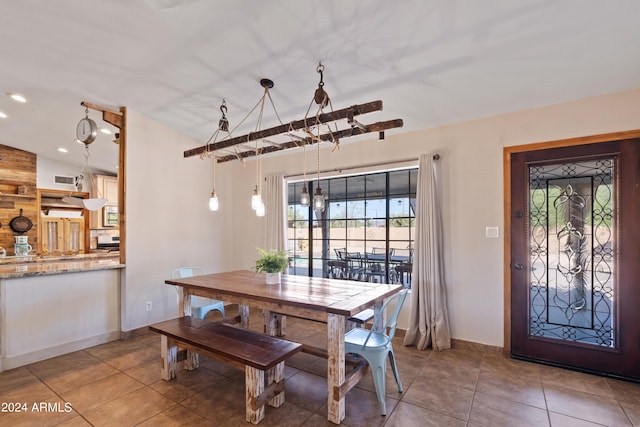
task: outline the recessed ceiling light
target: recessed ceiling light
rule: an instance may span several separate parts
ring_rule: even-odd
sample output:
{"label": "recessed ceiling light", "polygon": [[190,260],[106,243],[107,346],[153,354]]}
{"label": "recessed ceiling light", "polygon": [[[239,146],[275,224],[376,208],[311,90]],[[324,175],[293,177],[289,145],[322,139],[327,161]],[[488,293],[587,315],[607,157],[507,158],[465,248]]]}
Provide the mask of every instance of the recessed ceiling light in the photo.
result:
{"label": "recessed ceiling light", "polygon": [[15,93],[8,93],[9,96],[14,100],[18,102],[24,103],[27,101],[25,97],[19,94]]}
{"label": "recessed ceiling light", "polygon": [[100,131],[105,134],[109,134],[108,135],[112,133],[109,129],[104,128],[100,128]]}
{"label": "recessed ceiling light", "polygon": [[60,147],[56,149],[58,150],[58,151],[63,153],[67,153],[69,151],[66,148]]}
{"label": "recessed ceiling light", "polygon": [[0,118],[6,118],[8,117],[7,114],[3,113],[5,112],[0,111]]}

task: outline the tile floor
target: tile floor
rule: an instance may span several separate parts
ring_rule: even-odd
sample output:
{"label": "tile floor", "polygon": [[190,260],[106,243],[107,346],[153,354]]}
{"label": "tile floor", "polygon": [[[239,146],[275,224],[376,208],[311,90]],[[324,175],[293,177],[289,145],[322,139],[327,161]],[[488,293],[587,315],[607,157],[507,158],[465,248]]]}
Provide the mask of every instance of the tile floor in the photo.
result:
{"label": "tile floor", "polygon": [[[372,380],[368,375],[347,396],[345,426],[559,426],[640,426],[640,385],[546,366],[505,359],[498,351],[479,345],[460,343],[453,349],[441,352],[419,351],[412,347],[403,347],[396,337],[395,350],[405,393],[399,394],[390,371],[387,377],[387,417],[380,416]],[[244,416],[244,378],[242,372],[204,358],[199,369],[191,372],[180,370],[176,380],[170,382],[160,381],[159,336],[150,333],[131,340],[112,342],[0,373],[0,403],[27,403],[27,412],[0,413],[0,426],[203,426],[247,426]],[[286,403],[280,408],[267,407],[261,426],[330,426],[326,419],[326,360],[301,353],[290,359],[286,369]],[[325,345],[324,325],[290,318],[287,325],[288,337],[315,345]],[[251,317],[252,328],[260,328],[260,317]]]}

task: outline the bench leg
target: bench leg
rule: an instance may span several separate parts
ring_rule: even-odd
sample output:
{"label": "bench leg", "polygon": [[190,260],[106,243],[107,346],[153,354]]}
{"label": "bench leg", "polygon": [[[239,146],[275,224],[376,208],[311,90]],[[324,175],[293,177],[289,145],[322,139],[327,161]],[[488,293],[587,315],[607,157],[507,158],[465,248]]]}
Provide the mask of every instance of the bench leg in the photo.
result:
{"label": "bench leg", "polygon": [[249,366],[245,366],[246,403],[246,421],[256,425],[265,417],[265,411],[264,402],[261,406],[257,407],[256,403],[259,398],[263,394],[265,386],[264,381],[264,371]]}
{"label": "bench leg", "polygon": [[[279,363],[275,366],[267,371],[267,385],[268,387],[273,384],[276,384],[284,380],[284,368],[285,364],[284,361]],[[283,389],[282,391],[274,395],[268,402],[270,406],[275,407],[280,407],[285,401],[285,393]]]}
{"label": "bench leg", "polygon": [[177,367],[177,346],[174,341],[170,339],[165,335],[161,335],[161,348],[162,370],[161,375],[162,379],[168,381],[176,377]]}

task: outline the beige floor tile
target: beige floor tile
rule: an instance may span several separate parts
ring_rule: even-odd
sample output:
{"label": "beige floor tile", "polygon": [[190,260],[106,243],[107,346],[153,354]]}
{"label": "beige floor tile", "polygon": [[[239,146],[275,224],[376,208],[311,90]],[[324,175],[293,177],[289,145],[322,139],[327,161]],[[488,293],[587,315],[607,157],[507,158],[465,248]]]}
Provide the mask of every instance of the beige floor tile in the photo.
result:
{"label": "beige floor tile", "polygon": [[624,401],[619,402],[625,413],[634,426],[640,426],[640,403],[631,403]]}
{"label": "beige floor tile", "polygon": [[0,373],[0,396],[4,396],[8,393],[27,386],[40,383],[39,379],[25,367],[20,367]]}
{"label": "beige floor tile", "polygon": [[285,400],[290,403],[294,404],[317,413],[326,403],[327,399],[327,379],[305,371],[299,371],[297,374],[287,379],[285,385]]}
{"label": "beige floor tile", "polygon": [[447,384],[426,376],[419,376],[413,383],[402,395],[401,401],[451,416],[458,419],[467,420],[473,399],[474,391],[454,385]]}
{"label": "beige floor tile", "polygon": [[545,385],[544,390],[548,408],[550,411],[593,422],[611,426],[632,426],[630,422],[618,401],[601,397],[593,394],[553,385]]}
{"label": "beige floor tile", "polygon": [[541,427],[550,425],[547,411],[542,409],[511,401],[503,399],[499,397],[477,392],[475,395],[469,416],[469,424],[478,425],[532,427]]}
{"label": "beige floor tile", "polygon": [[97,427],[106,426],[115,426],[122,427],[133,426],[145,421],[174,406],[174,402],[155,391],[148,388],[144,388],[140,390],[120,397],[106,404],[93,409],[87,412],[85,416],[90,423]]}
{"label": "beige floor tile", "polygon": [[474,368],[479,368],[481,364],[483,356],[483,352],[476,351],[466,348],[452,348],[452,349],[440,351],[432,351],[429,360],[432,361],[440,361],[444,362],[455,363],[460,366],[466,366]]}
{"label": "beige floor tile", "polygon": [[208,388],[201,392],[181,402],[181,405],[203,417],[214,422],[227,419],[239,412],[244,414],[245,406],[245,390],[244,381],[234,381],[230,379],[225,379],[216,385]]}
{"label": "beige floor tile", "polygon": [[598,424],[561,414],[553,412],[549,412],[550,421],[552,427],[597,427],[602,426],[602,424]]}
{"label": "beige floor tile", "polygon": [[424,381],[427,380],[434,384],[451,388],[456,387],[464,388],[470,390],[475,390],[480,371],[478,368],[472,367],[466,364],[457,364],[451,361],[434,360],[431,356],[418,376]]}
{"label": "beige floor tile", "polygon": [[546,403],[541,381],[530,376],[521,376],[513,372],[487,371],[481,371],[477,384],[476,391],[488,394],[505,399],[541,408],[546,410]]}
{"label": "beige floor tile", "polygon": [[180,405],[176,405],[150,418],[138,425],[141,427],[167,427],[188,426],[209,427],[213,427],[221,424],[207,420],[188,409]]}
{"label": "beige floor tile", "polygon": [[155,360],[129,369],[123,372],[143,384],[148,385],[157,381],[161,378],[161,364],[160,360]]}
{"label": "beige floor tile", "polygon": [[621,401],[629,402],[634,403],[640,403],[640,384],[616,379],[606,378],[606,381],[613,393],[613,397]]}
{"label": "beige floor tile", "polygon": [[613,399],[614,395],[608,383],[604,377],[597,376],[580,372],[572,371],[560,368],[548,368],[541,371],[541,379],[544,386],[550,385],[557,386]]}
{"label": "beige floor tile", "polygon": [[155,390],[174,401],[180,402],[204,390],[221,382],[227,378],[206,368],[201,367],[193,371],[181,370],[172,381],[159,380],[151,384],[150,387]]}
{"label": "beige floor tile", "polygon": [[387,416],[385,427],[466,427],[465,421],[457,419],[448,415],[433,411],[401,401],[396,407],[391,414]]}
{"label": "beige floor tile", "polygon": [[131,393],[144,387],[143,384],[122,373],[120,373],[104,378],[74,390],[60,394],[66,401],[72,404],[73,408],[80,413],[84,414],[92,409],[105,404],[120,397]]}

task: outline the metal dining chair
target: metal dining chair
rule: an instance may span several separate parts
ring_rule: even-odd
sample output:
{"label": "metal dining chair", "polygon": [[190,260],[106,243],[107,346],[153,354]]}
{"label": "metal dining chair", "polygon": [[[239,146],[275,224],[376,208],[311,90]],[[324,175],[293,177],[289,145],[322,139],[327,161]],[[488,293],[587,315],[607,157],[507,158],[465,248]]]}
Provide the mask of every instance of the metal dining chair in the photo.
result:
{"label": "metal dining chair", "polygon": [[345,333],[345,352],[362,356],[369,363],[377,395],[381,408],[382,415],[386,415],[385,391],[386,363],[387,357],[389,359],[398,388],[399,393],[403,391],[397,368],[392,345],[392,340],[395,334],[398,316],[407,294],[408,290],[404,289],[387,299],[374,319],[374,324],[376,324],[379,316],[383,316],[387,306],[395,301],[395,307],[385,323],[382,332],[378,332],[361,328],[355,328]]}
{"label": "metal dining chair", "polygon": [[[224,304],[222,301],[196,296],[191,296],[191,302],[192,316],[199,318],[204,320],[209,312],[213,310],[217,310],[221,313],[222,319],[226,319],[225,315]],[[173,271],[171,275],[171,279],[178,278],[184,278],[196,276],[204,274],[204,270],[199,267],[182,267]]]}

